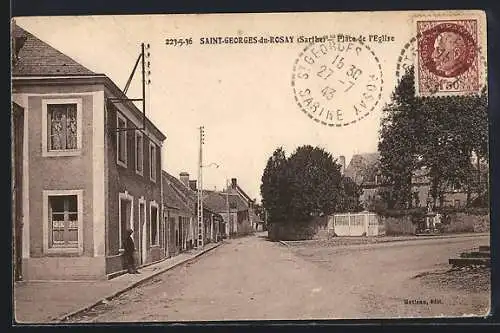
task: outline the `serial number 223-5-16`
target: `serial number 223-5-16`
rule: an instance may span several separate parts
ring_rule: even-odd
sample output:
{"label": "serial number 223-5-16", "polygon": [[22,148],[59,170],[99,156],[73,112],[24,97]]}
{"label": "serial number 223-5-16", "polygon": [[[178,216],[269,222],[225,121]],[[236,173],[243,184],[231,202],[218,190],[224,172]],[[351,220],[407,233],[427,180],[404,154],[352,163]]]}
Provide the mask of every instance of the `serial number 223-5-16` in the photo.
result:
{"label": "serial number 223-5-16", "polygon": [[191,38],[166,38],[165,41],[165,45],[169,46],[180,47],[185,46],[192,45],[193,41],[194,40],[190,37]]}

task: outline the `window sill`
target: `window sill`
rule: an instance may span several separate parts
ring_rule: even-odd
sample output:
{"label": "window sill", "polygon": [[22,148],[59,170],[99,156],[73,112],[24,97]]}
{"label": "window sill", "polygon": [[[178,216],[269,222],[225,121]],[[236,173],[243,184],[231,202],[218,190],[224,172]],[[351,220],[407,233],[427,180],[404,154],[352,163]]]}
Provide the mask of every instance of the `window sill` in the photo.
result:
{"label": "window sill", "polygon": [[143,172],[141,171],[136,170],[136,174],[140,176],[143,176]]}
{"label": "window sill", "polygon": [[45,157],[60,157],[73,156],[77,156],[81,155],[81,151],[80,149],[78,150],[70,150],[50,151],[43,151],[42,156]]}
{"label": "window sill", "polygon": [[67,248],[61,247],[59,248],[55,247],[53,248],[49,248],[45,250],[45,253],[49,255],[56,255],[60,254],[64,255],[69,254],[78,255],[82,255],[83,252],[82,249],[78,248]]}

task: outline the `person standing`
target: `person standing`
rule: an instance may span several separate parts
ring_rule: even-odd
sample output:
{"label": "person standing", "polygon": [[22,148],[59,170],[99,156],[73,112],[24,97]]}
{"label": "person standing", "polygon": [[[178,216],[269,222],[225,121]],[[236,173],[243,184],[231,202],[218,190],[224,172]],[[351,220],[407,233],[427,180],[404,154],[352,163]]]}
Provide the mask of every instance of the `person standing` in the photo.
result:
{"label": "person standing", "polygon": [[136,269],[135,262],[135,245],[132,237],[133,231],[132,229],[128,229],[127,232],[127,236],[125,240],[124,241],[124,254],[125,264],[127,268],[127,270],[129,274],[139,274],[140,272]]}

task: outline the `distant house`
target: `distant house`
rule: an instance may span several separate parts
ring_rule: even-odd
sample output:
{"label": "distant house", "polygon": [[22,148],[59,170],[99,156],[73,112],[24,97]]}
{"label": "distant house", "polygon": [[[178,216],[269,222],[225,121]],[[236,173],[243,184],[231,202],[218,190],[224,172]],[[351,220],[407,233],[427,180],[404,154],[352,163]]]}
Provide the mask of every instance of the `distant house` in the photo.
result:
{"label": "distant house", "polygon": [[208,204],[219,214],[224,218],[224,234],[227,236],[241,235],[250,233],[256,230],[261,221],[255,212],[254,207],[254,202],[241,188],[237,183],[237,179],[232,177],[231,184],[223,191],[204,191],[204,201]]}
{"label": "distant house", "polygon": [[173,256],[183,251],[194,247],[196,238],[196,218],[195,203],[189,189],[176,178],[162,170],[163,192],[163,201],[165,209],[164,217],[166,227],[168,231],[168,256]]}
{"label": "distant house", "polygon": [[[363,191],[359,201],[366,207],[379,197],[379,190],[384,187],[380,166],[380,156],[378,152],[372,153],[357,154],[353,155],[349,164],[345,169],[344,176],[351,178],[357,184],[361,187]],[[425,207],[431,198],[430,191],[430,181],[428,175],[428,171],[425,167],[414,172],[412,179],[412,207]],[[466,202],[467,194],[461,190],[450,187],[446,191],[444,197],[444,206],[448,207],[452,206],[457,208],[465,206]]]}
{"label": "distant house", "polygon": [[122,269],[123,240],[129,227],[134,230],[134,239],[139,252],[139,265],[160,260],[166,256],[165,228],[161,218],[162,213],[161,151],[165,136],[148,118],[145,122],[146,126],[142,131],[143,113],[131,102],[113,104],[110,99],[126,99],[125,95],[110,78],[103,74],[95,73],[18,26],[14,24],[12,32],[12,50],[13,148],[15,175],[13,181],[16,261],[16,275],[18,279],[90,279],[103,278]]}
{"label": "distant house", "polygon": [[[171,241],[169,244],[169,252],[174,255],[184,250],[197,246],[198,233],[197,212],[197,180],[190,180],[188,172],[181,172],[178,179],[164,171],[163,176],[165,185],[169,185],[168,191],[164,191],[164,202],[167,212],[166,219],[168,219]],[[204,244],[222,240],[220,233],[222,218],[210,203],[204,202],[203,210],[204,230]]]}

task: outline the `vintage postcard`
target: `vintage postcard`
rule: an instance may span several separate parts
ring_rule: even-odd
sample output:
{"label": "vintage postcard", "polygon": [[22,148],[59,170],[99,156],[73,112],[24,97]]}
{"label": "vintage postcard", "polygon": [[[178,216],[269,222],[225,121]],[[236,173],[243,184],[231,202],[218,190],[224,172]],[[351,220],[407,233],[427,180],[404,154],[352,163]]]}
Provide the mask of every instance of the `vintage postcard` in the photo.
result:
{"label": "vintage postcard", "polygon": [[353,12],[96,16],[13,17],[11,24],[12,119],[12,199],[14,315],[16,323],[190,322],[199,321],[486,317],[491,310],[487,56],[486,15],[480,11],[399,11],[390,12]]}

